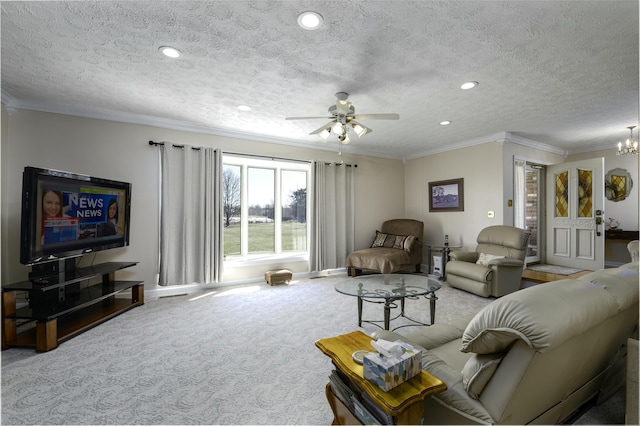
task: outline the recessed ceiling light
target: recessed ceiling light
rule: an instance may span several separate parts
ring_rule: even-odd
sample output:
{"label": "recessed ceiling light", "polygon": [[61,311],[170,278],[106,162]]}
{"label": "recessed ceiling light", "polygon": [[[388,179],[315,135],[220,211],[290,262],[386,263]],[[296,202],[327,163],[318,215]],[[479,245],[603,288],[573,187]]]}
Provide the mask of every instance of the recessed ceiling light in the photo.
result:
{"label": "recessed ceiling light", "polygon": [[322,25],[323,21],[323,17],[319,14],[311,11],[307,11],[302,13],[298,16],[297,23],[304,29],[309,30],[313,30],[317,29]]}
{"label": "recessed ceiling light", "polygon": [[163,46],[158,49],[166,56],[172,58],[176,58],[180,57],[181,53],[180,51],[172,47],[167,46]]}
{"label": "recessed ceiling light", "polygon": [[446,120],[444,121],[443,121],[439,123],[441,126],[445,126],[451,124],[452,122],[453,121]]}
{"label": "recessed ceiling light", "polygon": [[250,111],[253,109],[250,106],[246,105],[238,105],[237,108],[238,110],[243,111]]}
{"label": "recessed ceiling light", "polygon": [[469,81],[471,82],[466,82],[463,84],[462,84],[460,88],[464,90],[467,90],[475,87],[478,86],[479,83],[475,81]]}

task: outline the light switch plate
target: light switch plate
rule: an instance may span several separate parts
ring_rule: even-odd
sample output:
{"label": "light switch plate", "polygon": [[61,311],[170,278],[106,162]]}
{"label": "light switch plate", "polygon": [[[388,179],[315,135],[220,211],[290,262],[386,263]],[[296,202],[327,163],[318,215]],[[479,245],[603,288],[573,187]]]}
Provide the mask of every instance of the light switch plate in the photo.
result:
{"label": "light switch plate", "polygon": [[495,212],[493,211],[488,211],[487,216],[489,218],[494,218],[495,216]]}

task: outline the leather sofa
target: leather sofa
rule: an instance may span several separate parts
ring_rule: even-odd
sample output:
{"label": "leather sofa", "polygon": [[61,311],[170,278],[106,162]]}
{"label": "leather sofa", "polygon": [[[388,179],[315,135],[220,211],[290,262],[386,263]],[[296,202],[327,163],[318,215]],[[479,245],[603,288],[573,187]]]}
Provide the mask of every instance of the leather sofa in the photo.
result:
{"label": "leather sofa", "polygon": [[382,330],[374,333],[373,337],[394,341],[400,339],[423,348],[423,368],[445,382],[448,390],[425,399],[423,424],[557,424],[566,419],[585,403],[604,394],[610,395],[623,385],[627,338],[638,333],[638,302],[639,294],[638,261],[617,268],[600,270],[576,279],[564,279],[523,289],[497,299],[477,313],[450,322],[424,327],[404,335]]}

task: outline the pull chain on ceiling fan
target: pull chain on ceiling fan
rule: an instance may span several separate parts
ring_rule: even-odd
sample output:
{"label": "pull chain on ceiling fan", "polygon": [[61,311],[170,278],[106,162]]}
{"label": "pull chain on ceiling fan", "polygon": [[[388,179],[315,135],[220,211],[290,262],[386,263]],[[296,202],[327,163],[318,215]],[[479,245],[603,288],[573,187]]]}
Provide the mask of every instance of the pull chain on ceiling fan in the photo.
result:
{"label": "pull chain on ceiling fan", "polygon": [[347,100],[349,95],[345,92],[339,92],[335,94],[337,99],[336,104],[329,107],[328,110],[332,117],[288,117],[284,120],[302,120],[328,118],[333,120],[310,133],[310,135],[318,134],[325,142],[332,133],[338,136],[339,141],[343,144],[347,144],[350,142],[349,133],[355,133],[359,138],[374,131],[355,120],[398,120],[400,115],[395,113],[375,114],[366,114],[356,115],[354,105]]}

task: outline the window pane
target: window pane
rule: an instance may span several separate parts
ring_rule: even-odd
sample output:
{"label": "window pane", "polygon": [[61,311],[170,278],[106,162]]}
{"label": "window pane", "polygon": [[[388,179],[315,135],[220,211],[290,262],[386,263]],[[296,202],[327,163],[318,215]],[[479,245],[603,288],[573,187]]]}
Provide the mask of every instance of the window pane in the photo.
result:
{"label": "window pane", "polygon": [[240,166],[223,165],[223,203],[224,225],[224,256],[241,255],[241,225],[240,221],[241,215],[241,171]]}
{"label": "window pane", "polygon": [[275,223],[274,225],[275,171],[271,169],[255,168],[251,167],[248,170],[248,253],[256,253],[275,252]]}
{"label": "window pane", "polygon": [[307,225],[306,214],[307,174],[303,171],[288,171],[284,170],[281,175],[281,198],[282,220],[282,251],[306,251],[307,247]]}
{"label": "window pane", "polygon": [[539,200],[541,195],[539,192],[539,178],[540,170],[527,168],[526,173],[526,186],[525,229],[529,231],[530,235],[528,243],[528,247],[526,255],[528,257],[538,257],[539,204]]}

